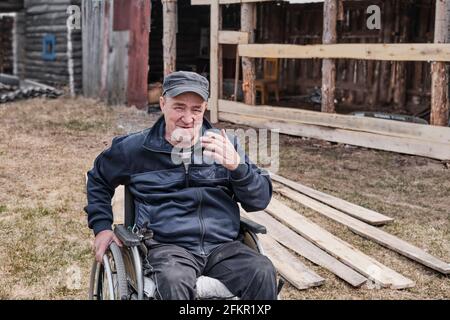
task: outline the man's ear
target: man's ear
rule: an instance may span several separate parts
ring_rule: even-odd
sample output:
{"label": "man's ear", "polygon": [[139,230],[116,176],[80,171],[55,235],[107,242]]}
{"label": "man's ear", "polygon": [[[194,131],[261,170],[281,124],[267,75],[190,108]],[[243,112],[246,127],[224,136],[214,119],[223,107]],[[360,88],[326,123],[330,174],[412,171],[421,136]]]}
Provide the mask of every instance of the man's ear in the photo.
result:
{"label": "man's ear", "polygon": [[159,101],[159,103],[161,111],[163,111],[165,104],[165,98],[162,96],[160,96]]}

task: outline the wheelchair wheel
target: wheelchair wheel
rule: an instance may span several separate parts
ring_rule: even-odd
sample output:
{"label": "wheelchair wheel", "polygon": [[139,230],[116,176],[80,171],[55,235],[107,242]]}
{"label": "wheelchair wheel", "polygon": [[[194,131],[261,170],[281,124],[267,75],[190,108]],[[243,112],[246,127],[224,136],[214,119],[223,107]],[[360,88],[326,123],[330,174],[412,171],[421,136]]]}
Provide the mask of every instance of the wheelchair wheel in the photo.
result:
{"label": "wheelchair wheel", "polygon": [[128,286],[126,273],[121,251],[117,244],[113,242],[103,257],[103,264],[99,264],[95,260],[92,268],[91,275],[89,295],[89,299],[94,300],[125,300],[129,298]]}

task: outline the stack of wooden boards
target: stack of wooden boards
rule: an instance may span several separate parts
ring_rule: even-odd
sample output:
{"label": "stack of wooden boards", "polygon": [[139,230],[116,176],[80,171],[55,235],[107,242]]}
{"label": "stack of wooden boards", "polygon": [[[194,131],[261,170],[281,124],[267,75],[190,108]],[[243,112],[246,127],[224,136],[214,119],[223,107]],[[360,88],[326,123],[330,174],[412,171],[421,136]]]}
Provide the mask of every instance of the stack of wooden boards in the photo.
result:
{"label": "stack of wooden boards", "polygon": [[219,100],[219,119],[239,124],[243,124],[257,128],[263,128],[277,130],[281,133],[297,136],[307,137],[370,148],[428,157],[443,160],[450,160],[450,128],[365,117],[337,114],[333,114],[290,108],[266,106],[252,106],[236,102],[224,100]]}
{"label": "stack of wooden boards", "polygon": [[[272,260],[278,271],[283,277],[298,289],[304,289],[323,284],[325,280],[307,267],[292,253],[288,249],[333,273],[340,278],[355,287],[359,287],[368,281],[373,285],[383,288],[401,289],[415,286],[413,281],[384,265],[378,261],[360,251],[350,244],[337,237],[281,202],[273,198],[265,211],[248,213],[241,210],[243,216],[265,226],[268,234],[258,235],[266,255]],[[343,225],[362,237],[375,241],[379,244],[443,274],[450,275],[450,264],[443,261],[393,235],[376,227],[394,220],[384,215],[310,188],[298,183],[271,173],[274,191],[313,210],[330,219]]]}

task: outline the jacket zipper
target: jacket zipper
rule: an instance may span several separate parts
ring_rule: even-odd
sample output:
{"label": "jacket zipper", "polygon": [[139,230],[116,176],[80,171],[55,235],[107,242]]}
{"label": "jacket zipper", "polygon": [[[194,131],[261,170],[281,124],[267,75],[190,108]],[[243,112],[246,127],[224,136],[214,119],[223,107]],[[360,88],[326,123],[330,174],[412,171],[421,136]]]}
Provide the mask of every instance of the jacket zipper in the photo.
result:
{"label": "jacket zipper", "polygon": [[196,190],[199,197],[199,216],[201,233],[200,244],[200,252],[202,255],[206,255],[204,248],[204,241],[205,231],[205,227],[202,215],[202,196],[200,191]]}
{"label": "jacket zipper", "polygon": [[189,165],[188,163],[184,163],[185,173],[185,187],[188,188],[189,186]]}

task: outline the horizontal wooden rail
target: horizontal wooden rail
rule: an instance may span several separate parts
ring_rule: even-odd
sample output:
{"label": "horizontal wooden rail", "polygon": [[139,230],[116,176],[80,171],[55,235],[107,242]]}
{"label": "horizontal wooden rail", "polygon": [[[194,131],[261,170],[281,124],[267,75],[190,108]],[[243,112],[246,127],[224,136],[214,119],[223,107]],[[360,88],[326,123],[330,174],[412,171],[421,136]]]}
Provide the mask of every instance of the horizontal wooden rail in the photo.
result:
{"label": "horizontal wooden rail", "polygon": [[436,44],[432,43],[424,44],[361,44],[336,44],[314,45],[267,44],[242,44],[238,46],[239,54],[241,56],[256,58],[281,58],[304,59],[316,58],[347,59],[351,59],[399,61],[450,61],[450,44]]}
{"label": "horizontal wooden rail", "polygon": [[249,40],[249,33],[247,32],[233,31],[219,31],[219,43],[222,44],[248,44]]}
{"label": "horizontal wooden rail", "polygon": [[237,102],[225,100],[219,100],[219,111],[252,116],[259,116],[289,120],[294,120],[302,123],[350,130],[374,133],[385,135],[417,139],[426,141],[447,144],[450,149],[450,128],[411,123],[382,119],[339,114],[332,114],[292,108],[269,106],[252,106]]}

